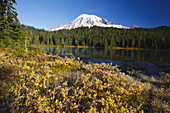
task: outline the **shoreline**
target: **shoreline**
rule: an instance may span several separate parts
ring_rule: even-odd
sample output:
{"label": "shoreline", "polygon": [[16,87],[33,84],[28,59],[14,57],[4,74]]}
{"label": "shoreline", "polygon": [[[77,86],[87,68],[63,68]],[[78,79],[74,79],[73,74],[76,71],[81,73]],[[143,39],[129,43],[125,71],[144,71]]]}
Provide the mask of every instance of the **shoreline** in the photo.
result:
{"label": "shoreline", "polygon": [[[169,49],[157,48],[159,49],[149,48],[142,48],[128,47],[106,47],[108,48],[103,47],[99,47],[85,46],[64,46],[50,45],[39,45],[39,47],[60,47],[73,48],[100,48],[111,49],[115,49],[122,50],[120,49],[129,50],[145,50],[158,51],[170,51]],[[31,45],[32,47],[36,47],[38,45]]]}
{"label": "shoreline", "polygon": [[[145,66],[144,70],[139,69],[137,69],[142,71],[146,73],[144,74],[149,77],[153,76],[156,77],[160,77],[159,73],[164,71],[163,70],[163,69],[159,67],[158,68],[155,64],[144,61],[137,61],[133,62],[128,62],[125,64],[131,66],[131,64],[135,65],[139,64],[138,65],[142,66],[142,64],[145,64]],[[125,70],[122,70],[123,68],[123,64],[125,63],[125,60],[117,61],[103,59],[91,58],[89,59],[82,59],[81,61],[85,62],[83,63],[88,63],[90,62],[99,64],[103,63],[108,64],[112,64],[112,66],[118,65],[116,66],[120,67],[118,68],[121,69],[123,73]]]}
{"label": "shoreline", "polygon": [[[70,48],[68,47],[73,48],[105,48],[103,47],[98,47],[84,46],[64,46],[50,45],[39,45],[41,47],[63,47]],[[143,50],[143,48],[139,48],[125,47],[108,47],[105,49],[122,49],[135,50]],[[36,47],[37,45],[32,45],[30,46]]]}

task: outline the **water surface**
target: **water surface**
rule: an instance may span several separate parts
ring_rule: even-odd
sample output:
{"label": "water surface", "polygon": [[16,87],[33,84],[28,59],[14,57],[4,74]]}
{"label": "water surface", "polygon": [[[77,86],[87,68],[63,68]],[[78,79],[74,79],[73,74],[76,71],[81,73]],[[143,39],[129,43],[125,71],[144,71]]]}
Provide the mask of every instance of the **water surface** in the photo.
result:
{"label": "water surface", "polygon": [[54,54],[54,55],[59,54],[59,55],[64,54],[72,54],[76,57],[80,57],[82,59],[91,59],[91,58],[107,60],[117,61],[121,61],[127,59],[134,59],[138,61],[145,61],[151,63],[161,62],[165,62],[170,63],[170,51],[166,50],[137,50],[119,49],[113,49],[95,48],[86,48],[68,47],[58,47],[59,51],[58,52],[56,47],[42,47],[46,52]]}

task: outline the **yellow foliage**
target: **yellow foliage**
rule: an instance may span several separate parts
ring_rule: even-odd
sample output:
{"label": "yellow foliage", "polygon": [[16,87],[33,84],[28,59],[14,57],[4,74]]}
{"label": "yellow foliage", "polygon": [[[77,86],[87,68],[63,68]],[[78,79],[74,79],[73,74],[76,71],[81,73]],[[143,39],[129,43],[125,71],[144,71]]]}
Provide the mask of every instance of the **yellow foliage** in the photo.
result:
{"label": "yellow foliage", "polygon": [[[145,84],[135,80],[127,75],[123,73],[115,66],[108,64],[103,63],[101,64],[85,64],[74,59],[64,58],[58,58],[58,59],[42,61],[26,60],[23,58],[16,58],[16,56],[2,52],[0,55],[0,69],[3,71],[0,71],[1,77],[0,86],[1,94],[0,98],[2,101],[10,103],[10,108],[10,112],[124,112],[128,113],[133,112],[143,112],[141,108],[143,100],[141,97],[142,93],[145,89],[146,85]],[[7,108],[9,107],[5,105],[4,107]],[[163,91],[165,89],[160,89]]]}

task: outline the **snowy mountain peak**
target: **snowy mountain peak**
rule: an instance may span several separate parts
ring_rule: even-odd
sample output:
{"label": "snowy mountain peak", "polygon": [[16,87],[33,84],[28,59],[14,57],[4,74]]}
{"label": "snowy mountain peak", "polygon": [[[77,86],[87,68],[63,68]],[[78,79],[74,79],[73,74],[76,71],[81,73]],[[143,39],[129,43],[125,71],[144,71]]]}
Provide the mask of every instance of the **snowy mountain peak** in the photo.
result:
{"label": "snowy mountain peak", "polygon": [[47,31],[56,31],[62,29],[72,29],[84,26],[85,27],[91,27],[96,26],[105,27],[109,27],[120,28],[129,29],[132,27],[127,27],[122,25],[114,24],[116,23],[108,22],[106,19],[102,18],[101,18],[95,15],[82,14],[74,20],[68,23],[60,25],[56,27],[50,29]]}
{"label": "snowy mountain peak", "polygon": [[96,19],[99,20],[103,19],[95,15],[82,14],[78,17],[77,18],[77,19],[81,18],[86,19],[94,19],[92,20]]}
{"label": "snowy mountain peak", "polygon": [[139,27],[133,24],[134,25],[130,26],[131,29],[138,28],[139,28]]}

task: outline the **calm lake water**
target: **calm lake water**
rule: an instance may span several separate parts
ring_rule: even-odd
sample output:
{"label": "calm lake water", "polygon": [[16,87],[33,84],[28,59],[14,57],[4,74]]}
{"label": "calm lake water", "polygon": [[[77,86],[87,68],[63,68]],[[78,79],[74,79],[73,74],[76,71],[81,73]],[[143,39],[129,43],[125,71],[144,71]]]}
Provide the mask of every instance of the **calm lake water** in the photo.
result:
{"label": "calm lake water", "polygon": [[42,47],[46,52],[54,54],[54,55],[59,54],[59,55],[64,54],[72,54],[76,57],[80,57],[82,59],[91,59],[91,58],[107,60],[117,61],[121,61],[127,59],[136,59],[138,61],[145,61],[151,63],[161,62],[165,62],[170,63],[170,51],[168,50],[137,50],[119,49],[113,49],[95,48],[80,48],[74,47],[76,48],[70,47],[65,47],[67,48],[62,47],[58,47],[58,49],[61,51],[56,51],[57,48],[55,47]]}

